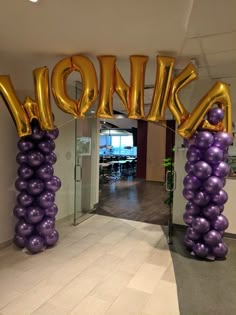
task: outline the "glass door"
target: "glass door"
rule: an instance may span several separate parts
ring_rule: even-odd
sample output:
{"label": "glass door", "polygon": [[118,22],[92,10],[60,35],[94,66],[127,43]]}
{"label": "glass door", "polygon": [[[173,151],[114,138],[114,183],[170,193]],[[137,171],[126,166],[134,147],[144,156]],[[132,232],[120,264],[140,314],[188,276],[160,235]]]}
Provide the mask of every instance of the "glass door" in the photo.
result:
{"label": "glass door", "polygon": [[75,155],[74,178],[74,226],[91,216],[96,204],[98,203],[99,179],[99,119],[87,117],[84,119],[79,119],[75,120]]}

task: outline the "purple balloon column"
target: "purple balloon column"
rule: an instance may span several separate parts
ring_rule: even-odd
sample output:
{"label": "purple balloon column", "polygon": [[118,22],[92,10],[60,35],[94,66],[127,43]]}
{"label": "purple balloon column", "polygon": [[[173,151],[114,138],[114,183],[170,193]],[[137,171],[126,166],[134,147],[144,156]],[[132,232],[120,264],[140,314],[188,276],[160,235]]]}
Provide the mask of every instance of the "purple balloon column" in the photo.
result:
{"label": "purple balloon column", "polygon": [[54,171],[53,166],[56,162],[57,158],[54,152],[55,146],[54,140],[58,137],[59,133],[58,129],[51,131],[42,131],[35,120],[32,124],[32,135],[20,139],[18,143],[19,152],[16,158],[18,164],[20,165],[18,171],[18,177],[14,185],[19,192],[17,199],[17,204],[13,211],[14,215],[18,220],[15,229],[15,234],[14,241],[15,245],[21,248],[25,248],[32,253],[37,253],[45,249],[46,247],[55,245],[57,243],[59,236],[55,228],[55,217],[58,211],[55,201],[55,192],[60,189],[61,185],[60,179],[54,175]]}
{"label": "purple balloon column", "polygon": [[[224,209],[224,204],[227,202],[228,196],[226,192],[223,188],[225,184],[225,177],[229,174],[230,168],[227,162],[228,148],[232,141],[232,136],[225,132],[213,132],[200,129],[195,134],[192,139],[187,142],[188,149],[187,154],[187,161],[185,168],[187,175],[184,179],[184,186],[183,195],[188,201],[183,218],[188,227],[184,240],[187,249],[193,253],[198,257],[212,259],[223,258],[227,255],[228,249],[223,240],[224,231],[228,228],[228,220],[222,213]],[[223,119],[225,113],[219,108],[212,108],[208,114],[208,120],[211,124],[215,125]]]}

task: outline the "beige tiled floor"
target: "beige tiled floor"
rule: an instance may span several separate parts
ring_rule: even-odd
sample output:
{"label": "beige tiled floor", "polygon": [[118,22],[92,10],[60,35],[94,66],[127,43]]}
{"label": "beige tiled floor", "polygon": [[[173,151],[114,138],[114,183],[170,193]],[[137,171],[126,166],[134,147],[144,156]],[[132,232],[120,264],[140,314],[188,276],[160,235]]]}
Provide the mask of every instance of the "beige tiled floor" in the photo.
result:
{"label": "beige tiled floor", "polygon": [[101,315],[105,314],[112,315],[179,315],[176,285],[171,256],[164,235],[160,226],[108,217],[95,215],[75,228],[66,221],[58,226],[61,237],[57,246],[38,255],[29,255],[23,251],[17,251],[13,246],[0,250],[0,315]]}

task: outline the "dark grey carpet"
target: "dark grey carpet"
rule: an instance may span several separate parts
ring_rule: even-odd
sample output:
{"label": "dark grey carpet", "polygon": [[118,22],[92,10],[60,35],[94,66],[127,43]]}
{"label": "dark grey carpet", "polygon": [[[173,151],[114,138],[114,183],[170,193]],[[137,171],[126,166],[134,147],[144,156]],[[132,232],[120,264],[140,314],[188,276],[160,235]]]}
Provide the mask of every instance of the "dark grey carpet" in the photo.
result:
{"label": "dark grey carpet", "polygon": [[236,240],[225,238],[225,241],[229,247],[229,252],[226,260],[210,262],[196,259],[187,252],[183,244],[184,231],[175,231],[173,241],[173,245],[170,246],[174,267],[177,285],[180,311],[181,315],[236,315]]}

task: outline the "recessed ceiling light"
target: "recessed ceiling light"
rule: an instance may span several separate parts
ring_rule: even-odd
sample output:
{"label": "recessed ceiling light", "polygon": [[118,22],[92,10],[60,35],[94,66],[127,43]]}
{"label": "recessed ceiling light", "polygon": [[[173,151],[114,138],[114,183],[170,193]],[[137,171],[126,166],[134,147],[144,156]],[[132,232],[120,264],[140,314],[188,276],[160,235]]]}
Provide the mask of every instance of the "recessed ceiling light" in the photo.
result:
{"label": "recessed ceiling light", "polygon": [[36,3],[40,0],[28,0],[33,3]]}

